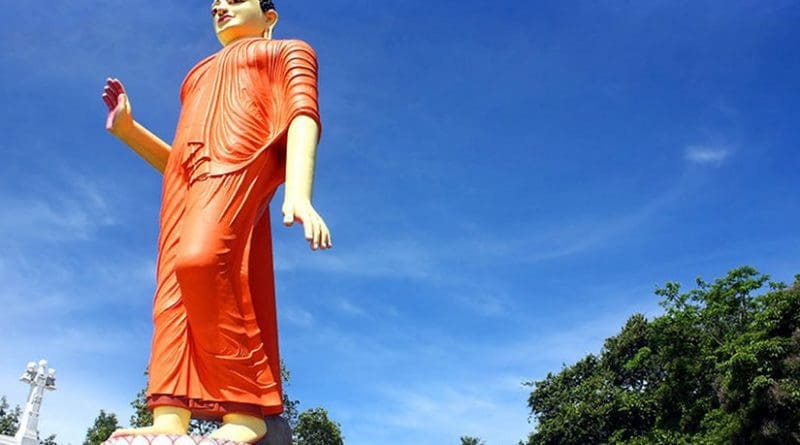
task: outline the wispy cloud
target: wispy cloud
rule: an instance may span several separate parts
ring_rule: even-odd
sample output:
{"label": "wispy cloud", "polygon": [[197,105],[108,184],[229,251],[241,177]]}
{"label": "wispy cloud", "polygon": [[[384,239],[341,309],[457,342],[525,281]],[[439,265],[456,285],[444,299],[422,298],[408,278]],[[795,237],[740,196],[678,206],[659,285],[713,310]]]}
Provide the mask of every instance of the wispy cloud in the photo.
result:
{"label": "wispy cloud", "polygon": [[[62,81],[85,82],[89,79],[102,80],[109,70],[135,72],[151,81],[159,82],[159,69],[175,65],[175,59],[180,57],[180,51],[195,51],[208,42],[190,42],[190,37],[162,39],[159,51],[146,51],[146,42],[129,38],[139,30],[146,29],[152,32],[158,32],[188,21],[196,21],[197,17],[187,14],[184,7],[167,4],[161,6],[158,13],[129,14],[124,9],[135,6],[123,4],[104,5],[83,11],[83,6],[64,4],[53,4],[52,14],[64,17],[77,13],[93,16],[93,27],[77,29],[66,21],[53,21],[46,26],[39,26],[41,32],[18,32],[9,34],[10,40],[9,50],[2,55],[4,59],[25,70],[29,77],[37,78],[43,75],[44,70],[36,69],[44,64],[58,69]],[[214,39],[208,23],[207,38]],[[123,16],[129,19],[124,21],[118,19]],[[151,70],[144,70],[145,65]]]}
{"label": "wispy cloud", "polygon": [[301,328],[309,328],[313,327],[315,323],[315,319],[312,313],[297,306],[286,306],[288,307],[282,308],[281,317],[290,323]]}
{"label": "wispy cloud", "polygon": [[86,240],[99,228],[115,224],[115,218],[98,186],[87,178],[73,173],[60,175],[55,171],[53,177],[44,184],[40,184],[35,192],[27,191],[18,192],[8,191],[0,194],[0,206],[3,210],[4,216],[0,221],[0,232],[14,235],[3,238],[2,243],[18,243],[36,241],[54,242]]}
{"label": "wispy cloud", "polygon": [[349,316],[362,317],[368,317],[369,315],[365,309],[358,305],[354,303],[351,299],[345,298],[339,298],[334,301],[333,305],[339,312]]}
{"label": "wispy cloud", "polygon": [[[525,437],[530,429],[523,404],[526,389],[519,383],[502,376],[481,381],[458,380],[454,382],[421,382],[413,387],[396,388],[386,387],[384,397],[390,409],[367,416],[377,424],[391,426],[401,430],[404,438],[392,440],[393,443],[457,443],[459,437],[464,435],[479,436],[489,440],[493,443],[513,443]],[[372,439],[382,439],[376,434]],[[386,443],[386,438],[380,443]]]}
{"label": "wispy cloud", "polygon": [[[306,270],[370,278],[404,278],[441,286],[471,286],[475,282],[461,272],[477,268],[483,269],[500,264],[527,264],[542,263],[589,252],[606,247],[609,243],[641,233],[662,212],[674,205],[695,185],[690,175],[683,175],[666,188],[638,205],[610,215],[566,215],[563,219],[556,215],[549,222],[545,221],[535,228],[525,227],[523,233],[512,233],[480,228],[445,239],[420,233],[399,237],[390,242],[370,239],[369,234],[352,244],[339,243],[332,251],[311,255],[293,246],[285,246],[278,239],[276,251],[276,269],[283,271]],[[471,297],[484,302],[480,305],[489,312],[502,312],[502,302],[497,295],[484,295]]]}
{"label": "wispy cloud", "polygon": [[463,306],[470,308],[481,316],[488,317],[497,317],[507,315],[512,303],[510,296],[496,292],[486,291],[477,291],[477,292],[465,294],[462,302]]}
{"label": "wispy cloud", "polygon": [[685,158],[688,162],[699,165],[718,165],[725,161],[731,154],[730,150],[722,147],[705,145],[691,145],[685,148]]}
{"label": "wispy cloud", "polygon": [[[525,437],[532,429],[525,404],[530,389],[521,384],[526,381],[538,380],[565,363],[570,363],[591,352],[598,352],[606,338],[617,333],[628,314],[642,308],[638,302],[622,310],[617,306],[566,325],[559,331],[540,330],[522,339],[506,340],[487,338],[478,344],[467,344],[446,336],[425,336],[425,342],[419,342],[415,332],[401,332],[397,338],[356,336],[351,332],[327,329],[321,337],[336,340],[330,344],[339,364],[331,370],[334,382],[343,379],[362,382],[353,389],[357,404],[331,405],[333,417],[341,421],[349,443],[356,445],[380,443],[415,444],[455,443],[461,435],[479,436],[491,443],[513,443]],[[341,362],[351,365],[344,377],[336,373],[342,367]],[[343,347],[339,340],[356,341],[357,348]],[[403,369],[402,373],[389,372],[397,367]],[[311,351],[318,347],[305,345]]]}
{"label": "wispy cloud", "polygon": [[[571,289],[571,293],[587,295],[614,295],[618,298],[585,310],[569,312],[568,319],[553,329],[546,323],[540,326],[531,312],[520,313],[518,319],[510,318],[508,325],[526,325],[525,333],[513,337],[504,331],[489,332],[466,343],[450,326],[417,325],[409,313],[381,321],[381,329],[375,330],[350,317],[347,322],[320,315],[313,330],[284,330],[283,344],[291,367],[299,354],[314,356],[315,372],[304,376],[312,387],[316,387],[315,379],[324,374],[332,386],[352,387],[348,402],[325,402],[334,418],[341,421],[349,443],[355,445],[381,443],[415,444],[453,443],[464,434],[480,436],[492,443],[513,443],[525,437],[532,427],[528,422],[525,402],[529,388],[521,388],[521,382],[540,379],[563,364],[573,362],[588,353],[599,351],[606,337],[616,334],[630,313],[641,312],[652,315],[658,309],[654,298],[642,298],[651,294],[653,282],[643,284],[593,283]],[[486,311],[490,314],[495,312],[493,302]],[[502,302],[507,298],[502,293],[495,297]],[[324,391],[315,397],[325,399]],[[299,399],[307,401],[308,396],[301,395]],[[393,442],[388,435],[397,436]]]}
{"label": "wispy cloud", "polygon": [[298,269],[311,269],[331,273],[371,277],[393,276],[397,277],[424,278],[433,273],[436,253],[419,241],[409,239],[393,242],[364,242],[358,245],[346,246],[341,245],[329,252],[311,255],[296,248],[285,248],[281,246],[276,249],[276,270],[287,271]]}

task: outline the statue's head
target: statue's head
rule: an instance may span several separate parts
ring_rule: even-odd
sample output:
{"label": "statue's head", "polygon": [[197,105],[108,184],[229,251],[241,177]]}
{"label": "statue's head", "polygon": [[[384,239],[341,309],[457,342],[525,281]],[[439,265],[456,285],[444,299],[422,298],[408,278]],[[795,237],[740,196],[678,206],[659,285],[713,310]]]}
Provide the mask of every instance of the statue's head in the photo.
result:
{"label": "statue's head", "polygon": [[262,37],[271,38],[273,29],[279,19],[272,0],[214,0],[211,6],[211,10],[215,31],[220,42],[224,46],[240,38],[249,37]]}

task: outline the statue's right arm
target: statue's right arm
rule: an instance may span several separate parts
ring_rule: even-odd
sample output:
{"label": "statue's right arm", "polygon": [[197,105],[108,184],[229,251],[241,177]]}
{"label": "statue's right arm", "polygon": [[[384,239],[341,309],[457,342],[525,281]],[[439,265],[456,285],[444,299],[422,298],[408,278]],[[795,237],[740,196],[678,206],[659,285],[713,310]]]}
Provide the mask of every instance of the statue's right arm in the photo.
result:
{"label": "statue's right arm", "polygon": [[133,119],[130,104],[123,86],[118,79],[108,79],[102,97],[107,106],[109,111],[106,123],[106,129],[127,144],[146,161],[163,174],[171,149],[170,145],[152,133]]}

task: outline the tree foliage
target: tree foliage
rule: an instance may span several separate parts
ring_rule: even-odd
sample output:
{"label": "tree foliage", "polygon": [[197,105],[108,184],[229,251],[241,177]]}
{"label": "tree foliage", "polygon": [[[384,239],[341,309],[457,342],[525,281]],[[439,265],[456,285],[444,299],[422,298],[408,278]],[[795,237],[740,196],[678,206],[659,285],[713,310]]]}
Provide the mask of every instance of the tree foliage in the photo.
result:
{"label": "tree foliage", "polygon": [[[5,396],[0,396],[0,435],[13,436],[18,432],[19,427],[19,423],[22,413],[21,407],[17,405],[12,409],[8,403]],[[52,434],[40,440],[40,445],[56,445],[56,434]]]}
{"label": "tree foliage", "polygon": [[297,445],[344,445],[339,424],[329,419],[327,411],[322,408],[314,408],[302,412],[299,416],[297,426],[294,431],[296,438],[294,442]]}
{"label": "tree foliage", "polygon": [[[146,386],[138,392],[135,398],[130,404],[134,411],[130,418],[130,425],[134,428],[139,428],[149,426],[153,424],[153,414],[147,406],[146,393]],[[145,375],[147,375],[147,371],[145,371]]]}
{"label": "tree foliage", "polygon": [[0,399],[0,435],[14,436],[18,430],[21,413],[21,409],[18,405],[12,409],[8,403],[6,397],[2,396]]}
{"label": "tree foliage", "polygon": [[119,428],[118,420],[115,414],[111,413],[107,413],[102,409],[95,420],[93,426],[88,429],[83,445],[99,445],[109,438],[114,431]]}
{"label": "tree foliage", "polygon": [[668,283],[655,293],[662,298],[665,314],[650,320],[639,314],[632,316],[617,335],[607,340],[599,355],[590,355],[541,381],[529,383],[533,388],[528,403],[532,415],[538,422],[537,429],[528,438],[528,445],[613,444],[638,445],[722,444],[755,445],[800,443],[800,275],[792,287],[771,281],[751,267],[742,267],[711,283],[698,279],[696,288],[684,294],[677,283]]}
{"label": "tree foliage", "polygon": [[475,437],[465,436],[460,437],[461,445],[485,445],[485,442],[479,438]]}
{"label": "tree foliage", "polygon": [[283,361],[281,361],[281,376],[283,384],[283,403],[284,411],[281,415],[288,423],[291,429],[293,430],[298,426],[299,408],[299,400],[292,399],[288,394],[286,388],[289,384],[291,376]]}

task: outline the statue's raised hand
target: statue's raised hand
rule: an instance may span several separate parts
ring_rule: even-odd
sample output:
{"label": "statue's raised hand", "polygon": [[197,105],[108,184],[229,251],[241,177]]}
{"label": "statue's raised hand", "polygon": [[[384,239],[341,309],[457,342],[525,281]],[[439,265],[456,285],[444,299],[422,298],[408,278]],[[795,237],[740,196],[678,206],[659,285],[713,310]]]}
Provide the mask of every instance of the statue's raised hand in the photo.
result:
{"label": "statue's raised hand", "polygon": [[121,136],[133,128],[133,120],[131,106],[124,88],[121,82],[117,79],[108,78],[102,96],[103,100],[107,106],[109,111],[106,123],[106,129],[113,134],[117,136]]}

